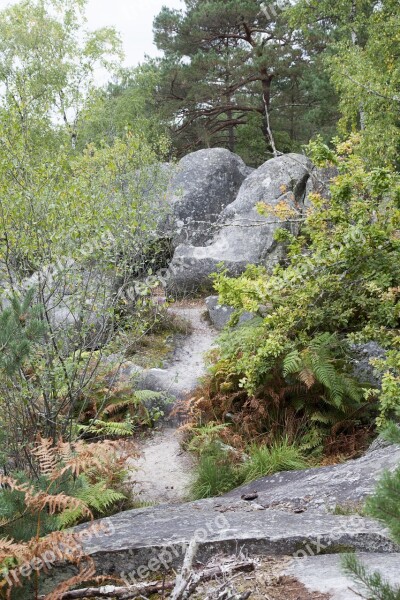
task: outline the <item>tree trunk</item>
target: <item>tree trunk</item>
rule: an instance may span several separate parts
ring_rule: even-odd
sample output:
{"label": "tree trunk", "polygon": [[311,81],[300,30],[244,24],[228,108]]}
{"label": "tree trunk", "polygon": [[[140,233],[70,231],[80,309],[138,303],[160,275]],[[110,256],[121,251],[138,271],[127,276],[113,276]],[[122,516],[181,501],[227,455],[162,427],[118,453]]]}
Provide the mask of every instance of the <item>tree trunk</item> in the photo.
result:
{"label": "tree trunk", "polygon": [[[234,153],[235,151],[235,135],[234,126],[230,125],[228,129],[228,147],[230,151]],[[233,114],[232,110],[227,112],[227,117],[228,121],[232,121],[233,119]]]}
{"label": "tree trunk", "polygon": [[268,143],[271,147],[272,152],[275,158],[279,155],[276,147],[270,121],[270,110],[271,90],[271,86],[273,78],[273,75],[269,75],[266,68],[261,70],[262,80],[263,101],[265,116],[264,134]]}

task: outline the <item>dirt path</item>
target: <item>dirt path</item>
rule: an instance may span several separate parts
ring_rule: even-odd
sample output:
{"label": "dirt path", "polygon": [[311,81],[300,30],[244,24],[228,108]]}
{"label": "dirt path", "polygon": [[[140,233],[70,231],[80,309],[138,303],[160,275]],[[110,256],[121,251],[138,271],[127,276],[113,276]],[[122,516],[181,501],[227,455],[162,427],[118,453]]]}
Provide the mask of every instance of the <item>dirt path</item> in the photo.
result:
{"label": "dirt path", "polygon": [[[156,431],[140,445],[141,458],[132,462],[137,470],[131,472],[130,479],[135,482],[133,487],[134,493],[138,495],[138,500],[157,504],[182,502],[186,499],[192,478],[193,466],[193,459],[188,453],[184,452],[180,446],[180,435],[176,428],[166,427]],[[158,371],[164,381],[166,390],[173,390],[178,397],[183,397],[196,387],[200,378],[206,371],[204,359],[204,354],[211,349],[218,333],[203,319],[205,307],[203,302],[195,303],[175,304],[169,310],[190,322],[192,327],[192,333],[179,341],[172,360],[166,368]]]}
{"label": "dirt path", "polygon": [[158,504],[165,503],[176,503],[184,501],[187,497],[192,478],[193,464],[192,457],[182,449],[180,445],[179,434],[175,428],[165,428],[159,431],[155,431],[150,438],[146,439],[140,447],[141,455],[139,459],[135,459],[132,463],[136,470],[131,473],[131,479],[134,484],[133,488],[139,502],[146,502]]}

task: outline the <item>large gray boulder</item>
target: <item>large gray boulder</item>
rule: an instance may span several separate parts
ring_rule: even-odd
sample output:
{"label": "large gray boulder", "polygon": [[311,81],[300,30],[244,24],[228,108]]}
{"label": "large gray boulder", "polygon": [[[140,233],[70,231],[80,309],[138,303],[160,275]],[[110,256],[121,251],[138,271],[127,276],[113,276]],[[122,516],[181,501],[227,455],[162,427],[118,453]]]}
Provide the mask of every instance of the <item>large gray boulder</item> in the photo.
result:
{"label": "large gray boulder", "polygon": [[[176,250],[169,271],[168,279],[170,288],[181,292],[210,287],[209,275],[216,270],[219,263],[223,263],[231,275],[238,275],[250,264],[261,264],[271,267],[284,257],[284,248],[275,241],[274,234],[277,229],[284,227],[296,234],[299,229],[298,217],[302,215],[311,183],[310,177],[314,167],[306,157],[296,154],[288,154],[268,161],[248,176],[243,183],[236,199],[223,210],[217,225],[218,230],[211,241],[207,245],[199,246],[181,244]],[[285,203],[295,211],[296,217],[289,221],[280,221],[274,216],[269,217],[260,215],[256,207],[261,201],[275,207],[280,203]]]}
{"label": "large gray boulder", "polygon": [[170,180],[166,194],[167,203],[172,210],[167,226],[171,231],[174,244],[188,243],[202,245],[210,239],[215,231],[215,225],[225,207],[234,201],[242,183],[253,170],[248,168],[240,157],[223,148],[201,149],[182,158],[170,176]]}
{"label": "large gray boulder", "polygon": [[[221,497],[174,505],[166,504],[123,512],[97,522],[94,530],[87,524],[74,529],[76,533],[81,533],[84,552],[94,560],[99,574],[112,574],[132,582],[147,575],[138,570],[145,566],[154,573],[180,567],[189,544],[194,539],[198,544],[196,559],[204,564],[218,553],[237,556],[238,548],[245,556],[291,556],[295,562],[290,566],[284,561],[286,575],[300,576],[303,563],[307,568],[304,583],[310,589],[314,589],[316,578],[308,580],[321,562],[322,572],[338,573],[338,560],[324,559],[322,555],[353,551],[373,553],[381,564],[390,563],[392,572],[399,563],[399,548],[391,541],[389,532],[380,523],[356,514],[340,515],[332,514],[330,508],[338,504],[359,504],[372,492],[385,469],[394,470],[400,461],[400,448],[395,446],[376,451],[362,458],[333,466],[279,474],[261,479]],[[69,570],[67,565],[58,563],[51,573],[52,583],[65,577]],[[375,556],[368,561],[374,566]],[[339,595],[338,598],[353,598]]]}
{"label": "large gray boulder", "polygon": [[[116,290],[116,279],[111,273],[101,269],[94,265],[87,265],[83,266],[71,259],[66,259],[53,265],[46,266],[42,270],[23,280],[19,285],[15,284],[14,288],[23,295],[32,288],[35,292],[36,300],[43,308],[46,314],[46,320],[51,334],[56,336],[58,342],[65,353],[69,353],[78,347],[84,350],[96,349],[107,344],[114,330],[113,313],[118,297]],[[3,307],[7,306],[10,290],[5,290],[2,300]]]}

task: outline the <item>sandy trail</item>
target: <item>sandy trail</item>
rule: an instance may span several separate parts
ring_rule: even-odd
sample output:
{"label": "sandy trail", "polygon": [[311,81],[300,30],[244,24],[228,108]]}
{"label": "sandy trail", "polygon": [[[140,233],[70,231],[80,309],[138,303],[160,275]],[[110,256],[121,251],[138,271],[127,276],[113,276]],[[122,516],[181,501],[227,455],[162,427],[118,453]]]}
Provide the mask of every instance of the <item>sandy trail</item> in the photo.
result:
{"label": "sandy trail", "polygon": [[[141,453],[140,458],[132,461],[132,466],[136,468],[130,473],[130,478],[134,483],[133,490],[138,496],[139,501],[157,504],[182,502],[187,498],[192,478],[194,463],[191,455],[182,450],[180,443],[180,435],[178,430],[170,426],[165,426],[158,430],[154,431],[150,437],[141,443],[139,449]],[[204,303],[195,303],[175,304],[168,310],[190,322],[192,327],[192,333],[180,340],[174,353],[174,357],[163,370],[163,379],[166,383],[166,389],[172,389],[177,396],[181,398],[193,391],[206,371],[204,356],[212,347],[218,333],[202,318],[205,310]]]}

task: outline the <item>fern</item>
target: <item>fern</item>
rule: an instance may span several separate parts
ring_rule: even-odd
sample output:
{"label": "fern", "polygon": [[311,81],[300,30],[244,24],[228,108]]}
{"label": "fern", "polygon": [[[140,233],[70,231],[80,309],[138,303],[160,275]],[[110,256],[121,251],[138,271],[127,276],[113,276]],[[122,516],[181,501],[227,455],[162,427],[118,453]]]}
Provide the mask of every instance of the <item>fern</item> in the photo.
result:
{"label": "fern", "polygon": [[[295,350],[289,353],[283,360],[282,372],[285,377],[290,375],[294,376],[309,390],[316,386],[322,386],[319,396],[319,408],[311,413],[310,419],[315,422],[325,423],[326,425],[341,421],[348,410],[355,410],[360,407],[363,397],[363,391],[360,384],[343,370],[342,359],[344,352],[344,347],[335,334],[323,333],[313,337],[301,351]],[[307,409],[307,394],[298,402],[293,398],[294,405],[298,409]]]}
{"label": "fern", "polygon": [[198,427],[192,428],[191,433],[193,437],[188,445],[189,451],[196,452],[200,454],[204,452],[208,452],[209,447],[214,443],[219,441],[219,436],[221,432],[226,431],[229,425],[225,424],[218,424],[211,422],[206,425]]}
{"label": "fern", "polygon": [[38,516],[40,515],[40,534],[44,535],[55,530],[65,522],[69,525],[93,518],[93,510],[98,514],[106,514],[114,503],[120,503],[125,499],[125,495],[111,486],[122,479],[124,461],[122,448],[109,441],[89,444],[79,441],[73,445],[60,442],[55,447],[47,440],[40,440],[31,453],[32,459],[37,461],[38,478],[34,483],[30,482],[25,473],[16,473],[11,477],[0,476],[0,483],[4,487],[0,491],[0,536],[10,536],[19,541],[27,540],[35,535],[38,529]]}
{"label": "fern", "polygon": [[284,358],[283,363],[283,374],[285,377],[290,374],[298,373],[302,368],[303,364],[303,360],[298,350],[293,350]]}
{"label": "fern", "polygon": [[[86,477],[81,476],[79,484],[81,488],[75,491],[75,496],[88,510],[92,511],[95,516],[101,516],[108,513],[112,506],[126,499],[125,495],[115,490],[108,488],[106,481],[100,481],[95,484],[90,484]],[[57,525],[60,530],[71,526],[82,520],[86,515],[79,505],[63,511],[57,518]]]}
{"label": "fern", "polygon": [[326,425],[330,425],[335,422],[335,418],[332,415],[325,413],[320,412],[322,411],[318,411],[311,414],[310,419],[312,422]]}
{"label": "fern", "polygon": [[315,427],[310,428],[308,432],[301,437],[301,442],[299,446],[301,452],[308,453],[317,453],[323,451],[323,442],[326,435],[326,431],[320,428],[321,427]]}
{"label": "fern", "polygon": [[134,394],[134,396],[137,402],[141,402],[142,403],[148,401],[160,400],[164,400],[165,398],[165,393],[163,392],[158,392],[150,390],[136,390]]}
{"label": "fern", "polygon": [[[115,396],[100,412],[96,418],[86,423],[77,424],[77,431],[87,436],[116,437],[131,437],[136,426],[147,426],[152,427],[157,420],[164,414],[158,403],[161,400],[163,405],[173,400],[167,398],[165,393],[148,390],[138,390],[122,398],[118,397],[123,390],[115,390]],[[150,405],[148,408],[146,402]]]}
{"label": "fern", "polygon": [[78,425],[77,428],[79,432],[89,434],[92,436],[99,436],[128,437],[132,436],[134,430],[132,423],[125,421],[126,422],[104,421],[99,419],[95,419],[88,425]]}

